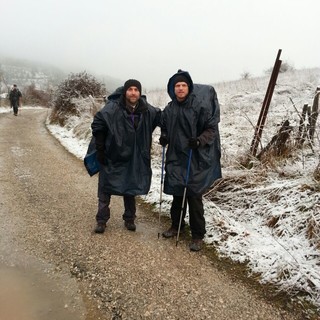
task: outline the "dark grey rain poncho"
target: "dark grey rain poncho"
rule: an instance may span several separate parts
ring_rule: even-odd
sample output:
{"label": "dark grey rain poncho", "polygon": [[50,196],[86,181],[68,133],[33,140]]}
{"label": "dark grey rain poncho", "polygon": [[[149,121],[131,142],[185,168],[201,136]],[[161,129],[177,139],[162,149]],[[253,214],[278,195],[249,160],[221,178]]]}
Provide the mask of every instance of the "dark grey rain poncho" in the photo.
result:
{"label": "dark grey rain poncho", "polygon": [[[220,153],[220,139],[218,125],[220,118],[220,114],[219,105],[216,93],[213,87],[208,85],[193,84],[192,80],[188,72],[180,71],[170,78],[167,87],[168,93],[172,100],[165,108],[162,114],[161,127],[161,132],[167,134],[169,142],[166,157],[164,187],[164,193],[182,197],[185,186],[186,176],[190,149],[188,146],[188,140],[192,137],[198,138],[200,144],[199,148],[192,151],[189,179],[187,187],[187,196],[202,195],[212,185],[215,180],[221,177]],[[176,99],[174,92],[174,78],[179,75],[183,75],[189,79],[189,94],[185,102],[179,103]]]}
{"label": "dark grey rain poncho", "polygon": [[[161,111],[147,103],[146,99],[143,95],[139,100],[139,104],[134,113],[128,112],[124,102],[123,87],[119,87],[113,94],[109,96],[106,104],[95,116],[92,125],[91,124],[93,137],[102,132],[106,135],[105,144],[105,165],[100,169],[99,176],[99,192],[102,192],[113,195],[140,195],[147,194],[150,188],[152,172],[151,167],[151,158],[150,153],[152,141],[152,133],[160,121]],[[134,127],[134,123],[138,118],[137,127]]]}

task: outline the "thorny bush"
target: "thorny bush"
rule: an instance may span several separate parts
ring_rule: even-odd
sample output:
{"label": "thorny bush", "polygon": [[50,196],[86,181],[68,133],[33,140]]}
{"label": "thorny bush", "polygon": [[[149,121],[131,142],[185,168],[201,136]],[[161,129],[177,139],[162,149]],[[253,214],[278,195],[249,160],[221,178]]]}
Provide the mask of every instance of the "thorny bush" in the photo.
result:
{"label": "thorny bush", "polygon": [[90,96],[95,97],[101,97],[106,94],[106,90],[105,85],[97,81],[93,76],[88,74],[85,71],[80,73],[75,74],[71,73],[67,79],[60,83],[56,91],[53,96],[52,103],[52,111],[50,117],[50,123],[57,123],[63,126],[65,121],[66,116],[75,115],[80,117],[80,113],[73,101],[75,97],[76,98],[86,98]]}

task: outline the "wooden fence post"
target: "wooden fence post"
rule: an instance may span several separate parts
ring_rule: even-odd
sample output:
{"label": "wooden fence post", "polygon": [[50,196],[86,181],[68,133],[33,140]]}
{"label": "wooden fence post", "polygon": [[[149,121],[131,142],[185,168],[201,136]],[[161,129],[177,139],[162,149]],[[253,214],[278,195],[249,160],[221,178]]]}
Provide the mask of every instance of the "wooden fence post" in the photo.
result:
{"label": "wooden fence post", "polygon": [[250,153],[254,156],[256,156],[258,146],[261,140],[261,137],[264,126],[266,119],[269,107],[273,93],[274,89],[280,69],[282,61],[280,59],[281,51],[283,50],[279,49],[278,52],[273,69],[270,79],[269,83],[264,100],[262,106],[258,121],[255,130],[254,137],[251,144]]}

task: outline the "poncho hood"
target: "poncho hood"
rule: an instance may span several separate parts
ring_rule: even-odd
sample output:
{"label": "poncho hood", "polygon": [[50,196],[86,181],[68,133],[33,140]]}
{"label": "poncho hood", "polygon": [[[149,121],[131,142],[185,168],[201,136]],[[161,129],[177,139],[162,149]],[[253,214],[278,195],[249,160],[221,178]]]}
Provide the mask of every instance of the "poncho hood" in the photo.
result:
{"label": "poncho hood", "polygon": [[174,81],[177,76],[183,76],[187,78],[189,83],[189,96],[193,91],[193,87],[194,87],[192,79],[190,75],[187,71],[182,71],[184,70],[179,69],[177,73],[172,76],[169,80],[167,86],[167,90],[168,94],[172,100],[176,100],[175,94],[174,91]]}

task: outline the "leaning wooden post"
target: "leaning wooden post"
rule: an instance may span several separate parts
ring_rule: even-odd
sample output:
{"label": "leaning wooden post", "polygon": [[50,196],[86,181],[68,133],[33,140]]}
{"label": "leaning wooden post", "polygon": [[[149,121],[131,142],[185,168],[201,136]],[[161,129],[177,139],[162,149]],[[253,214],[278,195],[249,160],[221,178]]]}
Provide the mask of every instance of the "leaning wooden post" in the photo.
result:
{"label": "leaning wooden post", "polygon": [[269,107],[273,93],[274,89],[280,69],[282,61],[280,59],[281,51],[283,50],[279,49],[278,52],[273,69],[269,82],[265,97],[262,106],[257,124],[255,130],[254,137],[252,141],[250,151],[251,155],[256,156],[258,146],[261,140],[261,137],[264,126],[266,119]]}

